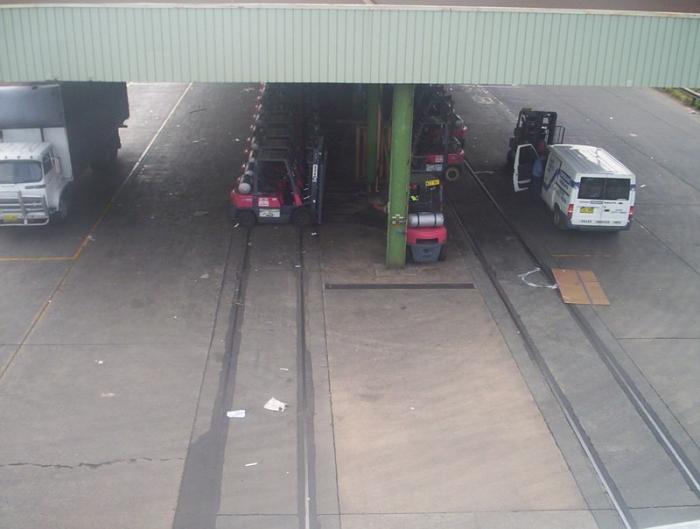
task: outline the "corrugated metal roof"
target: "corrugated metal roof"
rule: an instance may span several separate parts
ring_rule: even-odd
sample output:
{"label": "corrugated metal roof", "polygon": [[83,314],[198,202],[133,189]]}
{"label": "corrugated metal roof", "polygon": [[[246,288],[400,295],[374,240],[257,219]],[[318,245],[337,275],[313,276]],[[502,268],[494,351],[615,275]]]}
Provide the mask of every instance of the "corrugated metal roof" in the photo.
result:
{"label": "corrugated metal roof", "polygon": [[304,6],[192,4],[170,5],[81,5],[0,6],[0,81],[71,80],[96,80],[237,82],[269,81],[395,83],[451,83],[652,86],[700,85],[700,16],[682,15],[488,8],[308,5]]}
{"label": "corrugated metal roof", "polygon": [[44,153],[51,148],[51,143],[24,143],[0,142],[0,161],[7,160],[41,160]]}

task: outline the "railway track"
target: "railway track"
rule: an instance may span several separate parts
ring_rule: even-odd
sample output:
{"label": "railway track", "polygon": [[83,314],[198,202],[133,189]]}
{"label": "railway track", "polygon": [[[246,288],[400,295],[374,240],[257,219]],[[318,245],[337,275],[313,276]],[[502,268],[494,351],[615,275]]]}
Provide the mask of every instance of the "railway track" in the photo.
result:
{"label": "railway track", "polygon": [[[236,269],[229,271],[234,288],[226,323],[227,327],[223,357],[217,378],[204,379],[200,395],[216,393],[211,407],[205,403],[197,413],[212,413],[208,430],[193,432],[186,459],[173,526],[174,529],[215,529],[221,507],[220,503],[227,447],[229,443],[229,420],[226,414],[243,396],[237,394],[237,377],[239,369],[239,358],[248,353],[242,346],[245,338],[251,338],[245,324],[245,311],[255,301],[250,297],[251,273],[264,265],[254,254],[253,235],[256,228],[249,228],[241,239],[229,249],[227,261],[238,256]],[[293,271],[296,302],[294,314],[296,322],[289,320],[286,328],[296,329],[296,339],[288,342],[295,345],[296,351],[289,351],[288,358],[296,361],[296,400],[285,413],[296,413],[296,458],[297,474],[296,487],[298,528],[311,529],[316,527],[315,455],[313,425],[313,391],[310,356],[306,344],[305,272],[304,265],[303,230],[297,229],[296,248],[290,264]],[[211,346],[215,342],[213,332]],[[279,508],[271,504],[270,509]]]}
{"label": "railway track", "polygon": [[[625,498],[584,427],[574,407],[554,375],[552,370],[499,279],[496,271],[479,244],[474,232],[463,221],[454,205],[448,201],[449,210],[483,268],[521,337],[531,360],[536,365],[563,412],[566,419],[625,528],[635,529],[639,527]],[[700,499],[700,475],[692,461],[673,437],[668,428],[644,397],[629,374],[617,360],[604,341],[594,329],[578,307],[565,303],[567,311],[622,391],[696,496]],[[538,267],[549,281],[554,283],[555,279],[550,266],[527,242],[468,161],[466,167],[467,172],[506,226],[511,236],[515,238],[534,266]]]}
{"label": "railway track", "polygon": [[316,526],[316,511],[314,482],[312,478],[315,474],[314,462],[313,407],[314,400],[312,383],[311,361],[306,342],[305,277],[304,268],[303,229],[298,229],[297,246],[298,250],[295,262],[297,303],[296,310],[297,318],[297,421],[299,510],[298,515],[300,529],[310,529]]}

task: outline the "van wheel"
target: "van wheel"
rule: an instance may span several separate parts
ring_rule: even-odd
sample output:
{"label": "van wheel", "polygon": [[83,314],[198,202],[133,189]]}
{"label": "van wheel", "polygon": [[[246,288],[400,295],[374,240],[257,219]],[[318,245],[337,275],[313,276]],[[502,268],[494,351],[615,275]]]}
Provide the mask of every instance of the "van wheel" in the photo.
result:
{"label": "van wheel", "polygon": [[445,179],[450,182],[453,182],[459,179],[462,173],[461,167],[457,166],[449,166],[445,172]]}
{"label": "van wheel", "polygon": [[313,218],[310,211],[306,208],[296,208],[292,213],[291,218],[291,222],[294,226],[303,228],[310,226],[313,222]]}
{"label": "van wheel", "polygon": [[553,222],[556,227],[561,230],[566,230],[567,228],[566,222],[562,213],[559,207],[556,205],[553,214]]}
{"label": "van wheel", "polygon": [[239,210],[236,215],[236,220],[242,227],[247,228],[252,228],[257,222],[257,218],[254,212],[250,210]]}

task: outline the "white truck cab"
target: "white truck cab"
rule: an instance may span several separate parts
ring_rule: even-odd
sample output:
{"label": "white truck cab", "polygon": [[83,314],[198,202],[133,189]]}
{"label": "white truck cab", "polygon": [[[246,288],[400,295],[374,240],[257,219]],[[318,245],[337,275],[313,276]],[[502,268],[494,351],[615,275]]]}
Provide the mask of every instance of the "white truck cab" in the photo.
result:
{"label": "white truck cab", "polygon": [[68,215],[71,183],[91,166],[101,175],[115,162],[120,145],[119,130],[129,116],[126,83],[84,82],[49,82],[34,84],[0,84],[0,226],[29,226],[46,224],[53,220],[63,220]]}
{"label": "white truck cab", "polygon": [[51,143],[10,143],[0,142],[0,223],[7,225],[47,224],[50,218],[63,218],[67,213],[67,197],[64,192],[71,180],[62,173],[60,160],[55,156]]}
{"label": "white truck cab", "polygon": [[[532,144],[518,145],[515,157],[513,177],[513,185],[516,192],[530,189],[533,194],[539,196],[552,211],[555,225],[562,229],[597,230],[626,230],[630,228],[634,211],[636,184],[635,175],[624,165],[604,149],[587,145],[550,145],[542,152],[538,152]],[[538,178],[538,169],[542,174]]]}

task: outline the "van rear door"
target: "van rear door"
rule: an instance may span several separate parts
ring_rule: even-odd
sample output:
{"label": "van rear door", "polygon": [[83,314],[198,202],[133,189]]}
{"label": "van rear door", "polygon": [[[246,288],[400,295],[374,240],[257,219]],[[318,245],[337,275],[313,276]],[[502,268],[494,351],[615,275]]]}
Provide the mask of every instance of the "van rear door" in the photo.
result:
{"label": "van rear door", "polygon": [[532,144],[524,144],[518,145],[514,161],[513,183],[514,191],[518,192],[527,190],[530,185],[532,177],[533,166],[538,157],[538,153]]}
{"label": "van rear door", "polygon": [[625,227],[628,223],[630,207],[631,180],[627,177],[615,177],[583,176],[580,181],[577,199],[575,203],[572,219],[572,224],[582,226],[615,227]]}
{"label": "van rear door", "polygon": [[603,211],[601,217],[601,224],[624,227],[628,224],[631,204],[631,179],[623,177],[616,177],[614,178],[606,178],[605,187],[605,194],[603,204]]}

